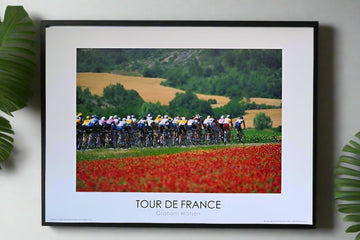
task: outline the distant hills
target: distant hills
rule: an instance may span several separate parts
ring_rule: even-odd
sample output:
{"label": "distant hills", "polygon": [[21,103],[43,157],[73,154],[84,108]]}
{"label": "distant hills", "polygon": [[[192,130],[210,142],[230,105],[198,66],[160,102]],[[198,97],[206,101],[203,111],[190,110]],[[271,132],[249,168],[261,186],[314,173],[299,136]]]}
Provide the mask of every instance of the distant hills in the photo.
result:
{"label": "distant hills", "polygon": [[282,51],[279,49],[77,49],[77,72],[112,73],[124,75],[149,77],[166,79],[161,85],[172,87],[186,91],[190,91],[198,93],[224,96],[237,99],[248,98],[252,97],[281,99],[282,95]]}

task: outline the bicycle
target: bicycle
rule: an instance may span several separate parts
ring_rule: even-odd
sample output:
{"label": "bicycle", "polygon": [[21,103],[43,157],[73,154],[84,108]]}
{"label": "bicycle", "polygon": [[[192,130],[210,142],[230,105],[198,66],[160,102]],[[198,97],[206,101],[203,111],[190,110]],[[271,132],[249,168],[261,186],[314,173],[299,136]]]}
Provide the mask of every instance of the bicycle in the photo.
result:
{"label": "bicycle", "polygon": [[237,135],[236,133],[238,141],[244,144],[246,141],[246,137],[245,132],[244,134],[245,128],[244,130],[239,127],[238,129],[237,127]]}

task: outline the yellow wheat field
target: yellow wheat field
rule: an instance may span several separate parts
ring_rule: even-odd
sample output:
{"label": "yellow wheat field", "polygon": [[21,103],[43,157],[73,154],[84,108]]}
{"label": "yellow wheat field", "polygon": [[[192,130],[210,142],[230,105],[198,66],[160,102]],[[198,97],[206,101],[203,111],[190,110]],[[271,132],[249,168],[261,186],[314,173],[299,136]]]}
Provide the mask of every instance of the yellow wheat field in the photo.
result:
{"label": "yellow wheat field", "polygon": [[[104,88],[110,85],[119,83],[123,85],[125,89],[129,90],[132,89],[138,92],[141,97],[146,101],[149,101],[154,103],[159,102],[163,105],[168,105],[170,101],[174,98],[177,92],[181,93],[185,92],[184,91],[177,89],[160,85],[161,82],[166,80],[159,78],[149,78],[119,75],[107,73],[77,73],[77,86],[80,86],[84,88],[89,88],[90,92],[97,95],[102,96]],[[224,105],[231,100],[227,97],[221,96],[200,94],[196,94],[199,99],[207,100],[210,99],[215,99],[220,106]]]}
{"label": "yellow wheat field", "polygon": [[261,98],[250,98],[250,102],[255,102],[257,104],[263,104],[275,106],[279,106],[280,107],[282,103],[282,100],[280,99]]}
{"label": "yellow wheat field", "polygon": [[[265,113],[268,117],[269,115],[273,123],[272,125],[273,127],[277,127],[282,125],[282,109],[261,109],[259,110],[247,110],[245,115],[244,118],[246,125],[247,128],[252,128],[254,127],[253,120],[256,115],[257,114],[261,112]],[[234,122],[238,119],[234,119],[233,122]]]}

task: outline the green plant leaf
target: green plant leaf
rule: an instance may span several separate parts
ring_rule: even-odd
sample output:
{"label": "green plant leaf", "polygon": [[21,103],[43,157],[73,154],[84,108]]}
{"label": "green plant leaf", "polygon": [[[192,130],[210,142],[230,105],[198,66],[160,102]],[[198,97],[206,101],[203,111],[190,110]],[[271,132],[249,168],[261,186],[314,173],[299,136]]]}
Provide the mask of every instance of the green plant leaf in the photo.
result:
{"label": "green plant leaf", "polygon": [[[338,163],[335,169],[335,191],[336,207],[339,212],[346,214],[343,220],[355,223],[345,230],[348,232],[359,232],[360,230],[360,224],[358,224],[360,221],[360,146],[359,142],[360,138],[360,131],[355,135],[357,140],[350,140],[348,144],[346,144],[342,150],[344,154],[341,155],[338,160]],[[355,238],[360,240],[360,232]],[[350,203],[341,203],[345,201]]]}
{"label": "green plant leaf", "polygon": [[360,138],[360,131],[356,134],[355,135],[359,140]]}
{"label": "green plant leaf", "polygon": [[360,180],[347,178],[339,178],[335,179],[335,186],[338,187],[344,187],[355,188],[359,188],[360,190]]}
{"label": "green plant leaf", "polygon": [[[3,117],[0,116],[0,164],[5,163],[3,162],[7,159],[8,159],[13,148],[13,139],[11,135],[14,134],[14,133],[8,120]],[[0,166],[0,170],[1,169],[1,165]]]}
{"label": "green plant leaf", "polygon": [[357,225],[353,225],[347,228],[346,231],[346,232],[351,233],[352,232],[356,232],[360,231],[360,224],[355,224]]}
{"label": "green plant leaf", "polygon": [[11,112],[15,111],[24,107],[32,94],[31,87],[36,71],[36,66],[34,57],[35,53],[34,49],[35,45],[34,39],[35,33],[32,22],[28,15],[22,6],[7,6],[5,14],[4,21],[0,23],[0,95],[0,110],[7,114],[11,115]]}
{"label": "green plant leaf", "polygon": [[344,217],[343,220],[344,221],[356,222],[360,222],[360,215],[348,215]]}
{"label": "green plant leaf", "polygon": [[354,158],[356,157],[346,156],[340,156],[338,161],[344,163],[346,163],[354,165],[360,166],[360,159]]}
{"label": "green plant leaf", "polygon": [[[12,116],[12,112],[25,107],[32,93],[31,88],[35,75],[36,70],[35,55],[35,43],[34,41],[35,33],[32,22],[28,15],[22,6],[7,6],[5,13],[4,21],[0,23],[0,111]],[[8,120],[0,116],[0,166],[7,159],[8,159],[13,148],[13,135],[14,133]]]}
{"label": "green plant leaf", "polygon": [[350,201],[359,201],[360,197],[360,192],[358,191],[335,191],[335,199],[339,200]]}
{"label": "green plant leaf", "polygon": [[360,204],[337,204],[336,207],[339,212],[344,213],[360,213]]}
{"label": "green plant leaf", "polygon": [[337,166],[335,169],[335,174],[341,175],[345,175],[352,176],[360,177],[360,171],[349,168],[350,167]]}
{"label": "green plant leaf", "polygon": [[349,145],[347,145],[343,148],[343,152],[346,152],[355,154],[360,155],[360,149],[359,149],[355,147],[355,148]]}

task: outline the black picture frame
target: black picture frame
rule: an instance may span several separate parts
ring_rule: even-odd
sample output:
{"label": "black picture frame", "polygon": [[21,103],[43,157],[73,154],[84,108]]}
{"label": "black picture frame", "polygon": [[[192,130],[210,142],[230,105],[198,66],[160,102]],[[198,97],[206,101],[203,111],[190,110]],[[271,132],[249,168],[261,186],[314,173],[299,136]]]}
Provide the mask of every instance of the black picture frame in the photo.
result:
{"label": "black picture frame", "polygon": [[[316,158],[318,46],[318,31],[319,23],[315,21],[102,21],[50,20],[41,22],[41,29],[42,143],[42,226],[115,226],[138,227],[216,227],[225,228],[232,227],[291,228],[315,228]],[[189,46],[209,48],[267,48],[270,41],[270,48],[283,48],[283,81],[287,81],[283,90],[283,110],[287,109],[283,122],[283,141],[288,141],[286,155],[283,151],[282,185],[285,185],[280,195],[285,194],[287,190],[292,188],[289,200],[281,200],[273,211],[286,212],[280,214],[272,213],[268,216],[261,216],[254,219],[250,216],[266,200],[256,198],[260,203],[250,206],[236,207],[237,200],[245,195],[240,193],[223,198],[222,194],[204,194],[200,199],[209,200],[218,199],[226,210],[222,209],[215,214],[199,210],[200,216],[203,212],[205,217],[198,220],[194,217],[188,221],[169,217],[161,218],[156,217],[142,218],[149,214],[157,215],[142,209],[136,209],[136,202],[122,203],[123,196],[113,198],[114,194],[104,193],[84,193],[76,192],[74,171],[66,171],[75,167],[76,161],[73,157],[77,150],[69,148],[68,142],[75,142],[64,129],[74,129],[74,123],[70,117],[75,115],[75,108],[71,103],[75,96],[76,74],[74,56],[77,48],[135,47],[160,48],[162,44],[172,44],[179,48],[184,48]],[[89,214],[84,214],[89,208],[97,209],[96,200],[91,198],[93,194],[109,200],[104,201],[108,206],[125,204],[123,207],[108,210],[104,217],[101,212],[94,211]],[[187,198],[178,193],[159,193],[143,196],[139,193],[134,199],[147,199],[154,200],[163,194],[165,199],[180,201]],[[118,43],[111,41],[102,42],[104,38],[115,39],[130,31],[135,35],[149,31],[134,44],[133,37]],[[304,193],[306,203],[298,202],[296,214],[288,211],[293,205],[286,207],[290,200],[300,197],[297,192]],[[298,123],[291,123],[299,113],[308,123],[304,127],[295,129]],[[201,36],[193,42],[188,36],[200,31],[214,40],[205,41]],[[297,81],[289,78],[300,72],[307,72],[302,76],[306,79],[300,89]],[[173,29],[181,29],[185,39],[173,40]],[[53,121],[63,117],[62,126],[55,130]],[[301,163],[286,170],[286,166],[296,163],[301,157],[305,157]],[[300,147],[293,140],[294,135],[301,135]],[[308,62],[303,66],[294,66],[301,55],[301,63]],[[221,37],[219,33],[235,37],[231,40]],[[286,180],[289,175],[297,175],[296,179]],[[301,110],[293,110],[295,101]],[[245,212],[249,219],[244,221],[245,216],[238,219]],[[294,155],[295,161],[290,163],[289,157]],[[246,40],[238,42],[241,34]],[[306,94],[307,100],[303,101],[302,93]],[[70,79],[60,83],[66,76]],[[300,181],[307,182],[302,185],[297,185]],[[67,158],[62,163],[58,160],[62,158]],[[88,206],[84,208],[80,207],[81,203]],[[295,185],[286,187],[288,182]],[[73,196],[81,196],[79,201]],[[299,166],[302,172],[297,173]],[[252,209],[250,213],[244,209]],[[161,40],[156,34],[161,34]]]}

